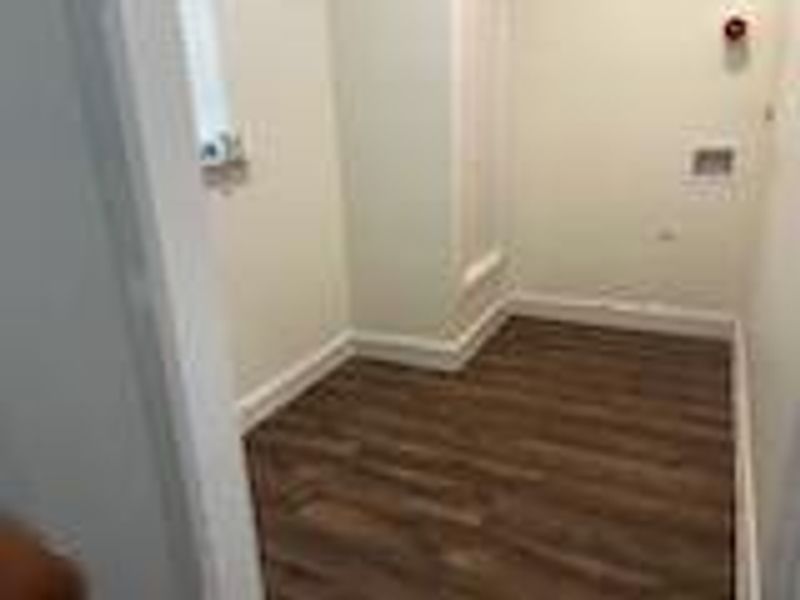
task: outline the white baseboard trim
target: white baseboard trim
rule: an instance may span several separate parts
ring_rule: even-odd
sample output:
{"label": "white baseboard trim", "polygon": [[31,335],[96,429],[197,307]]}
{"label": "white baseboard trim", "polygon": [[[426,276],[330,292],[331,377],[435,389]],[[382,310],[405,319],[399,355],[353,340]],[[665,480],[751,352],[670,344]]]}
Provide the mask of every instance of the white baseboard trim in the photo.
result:
{"label": "white baseboard trim", "polygon": [[580,323],[591,325],[731,340],[734,334],[735,318],[731,314],[721,311],[689,309],[655,303],[642,303],[605,299],[581,299],[551,294],[527,293],[518,293],[511,296],[508,310],[511,314]]}
{"label": "white baseboard trim", "polygon": [[250,430],[354,355],[416,367],[451,372],[460,370],[511,315],[527,316],[604,326],[734,340],[736,330],[734,317],[721,312],[689,310],[656,304],[638,304],[598,299],[586,300],[543,294],[518,294],[501,299],[487,309],[475,323],[454,340],[439,340],[422,337],[360,331],[343,333],[315,353],[264,384],[239,401],[240,422],[244,431]]}
{"label": "white baseboard trim", "polygon": [[355,351],[359,356],[421,368],[452,372],[461,369],[490,337],[501,327],[508,315],[506,311],[507,302],[501,299],[485,311],[477,321],[455,340],[433,340],[421,337],[364,332],[354,332],[352,340]]}
{"label": "white baseboard trim", "polygon": [[490,307],[473,325],[454,341],[436,341],[420,337],[356,332],[345,332],[308,357],[259,387],[238,401],[238,410],[241,430],[245,433],[251,430],[355,355],[417,367],[445,371],[456,371],[462,368],[503,324],[508,315],[505,310],[507,302],[503,300]]}
{"label": "white baseboard trim", "polygon": [[320,349],[291,367],[281,374],[262,385],[238,401],[238,410],[242,432],[249,431],[329,374],[354,355],[354,350],[349,332],[338,336]]}
{"label": "white baseboard trim", "polygon": [[442,340],[437,340],[420,337],[395,334],[386,334],[374,332],[360,331],[353,334],[352,341],[357,355],[371,359],[395,363],[415,367],[445,371],[456,371],[459,367],[455,343]]}
{"label": "white baseboard trim", "polygon": [[736,549],[737,570],[736,595],[737,600],[761,600],[761,573],[758,549],[758,533],[755,489],[752,427],[750,396],[747,341],[745,332],[741,322],[736,321],[734,334],[733,391],[736,450]]}

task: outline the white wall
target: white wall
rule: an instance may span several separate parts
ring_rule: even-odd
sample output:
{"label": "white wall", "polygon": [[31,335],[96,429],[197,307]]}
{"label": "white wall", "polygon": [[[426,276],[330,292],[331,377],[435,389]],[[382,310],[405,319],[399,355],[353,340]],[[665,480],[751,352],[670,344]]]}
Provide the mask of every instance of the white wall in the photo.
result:
{"label": "white wall", "polygon": [[800,4],[793,0],[790,18],[791,39],[779,96],[774,175],[759,257],[754,274],[748,326],[752,381],[751,397],[753,414],[756,486],[761,560],[766,600],[796,598],[800,590],[797,567],[800,556],[800,474],[797,457],[800,452],[800,370],[797,363],[800,352],[800,272],[796,259],[800,243]]}
{"label": "white wall", "polygon": [[[526,291],[562,294],[579,298],[611,297],[637,301],[653,301],[691,308],[727,309],[736,305],[742,291],[745,258],[750,249],[751,227],[759,215],[760,155],[764,143],[763,116],[770,88],[777,36],[774,13],[776,0],[682,0],[663,2],[613,0],[590,6],[578,0],[516,0],[514,4],[512,117],[514,189],[513,254],[516,285]],[[717,142],[737,144],[740,155],[739,172],[731,187],[711,188],[692,183],[688,177],[691,153],[696,146]],[[755,19],[750,65],[741,72],[726,68],[720,25],[729,8],[740,6]],[[663,229],[675,229],[675,241],[658,241]]]}
{"label": "white wall", "polygon": [[[465,272],[501,246],[501,214],[493,210],[500,193],[491,131],[502,101],[489,91],[494,85],[492,67],[503,59],[495,54],[494,27],[458,27],[456,7],[490,7],[494,2],[450,0],[432,2],[289,0],[224,0],[219,4],[233,117],[242,131],[252,168],[250,180],[229,195],[213,194],[212,203],[217,242],[218,268],[226,291],[239,398],[254,399],[264,385],[305,359],[350,327],[374,333],[450,338],[462,332],[501,294],[502,282],[499,268],[467,292],[463,287]],[[481,13],[477,11],[469,23],[479,25]],[[493,20],[505,17],[490,11]]]}
{"label": "white wall", "polygon": [[[109,82],[93,69],[94,81],[84,80],[78,57],[86,58],[85,35],[78,35],[78,13],[105,15],[97,2],[66,6],[61,1],[47,1],[0,4],[0,129],[9,141],[0,148],[0,178],[4,187],[0,209],[0,339],[0,474],[0,512],[12,512],[44,530],[59,546],[79,559],[89,576],[94,597],[124,600],[143,597],[161,600],[201,597],[199,559],[189,533],[187,505],[168,493],[181,487],[175,447],[152,426],[149,410],[159,410],[164,428],[168,420],[163,398],[145,389],[131,338],[129,306],[123,295],[118,249],[126,240],[109,236],[109,204],[124,198],[125,183],[117,180],[112,199],[103,179],[118,173],[119,145],[104,146],[98,154],[94,126],[103,121],[97,110],[89,110],[85,95],[96,81]],[[94,105],[114,111],[105,87],[105,104]],[[89,125],[88,114],[97,120]]]}
{"label": "white wall", "polygon": [[453,267],[453,227],[452,80],[452,20],[450,1],[410,0],[339,0],[331,3],[337,97],[348,222],[350,268],[354,322],[362,330],[415,335],[441,336],[451,307],[452,286],[457,277]]}
{"label": "white wall", "polygon": [[313,352],[344,330],[349,322],[344,235],[331,78],[327,18],[328,0],[224,0],[222,4],[222,37],[227,40],[225,58],[231,88],[234,120],[241,126],[252,168],[251,180],[231,195],[212,198],[220,268],[227,295],[239,397],[247,394]]}
{"label": "white wall", "polygon": [[491,0],[412,0],[344,0],[331,4],[333,40],[342,164],[344,174],[354,326],[365,332],[451,340],[463,333],[502,293],[504,246],[502,204],[505,200],[500,163],[503,159],[504,71],[505,3]]}

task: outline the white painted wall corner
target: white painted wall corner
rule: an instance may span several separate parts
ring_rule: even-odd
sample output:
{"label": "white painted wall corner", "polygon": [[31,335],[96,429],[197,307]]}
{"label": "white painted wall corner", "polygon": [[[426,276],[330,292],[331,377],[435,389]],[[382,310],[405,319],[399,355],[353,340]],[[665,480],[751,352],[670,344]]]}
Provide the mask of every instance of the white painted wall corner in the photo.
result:
{"label": "white painted wall corner", "polygon": [[437,340],[421,337],[347,331],[338,336],[319,350],[263,384],[238,401],[238,407],[241,429],[246,433],[271,416],[277,411],[355,355],[438,371],[457,371],[465,365],[481,347],[503,324],[507,317],[506,304],[504,299],[494,304],[469,328],[454,341]]}
{"label": "white painted wall corner", "polygon": [[295,364],[278,376],[269,380],[238,401],[238,409],[242,432],[250,431],[281,408],[300,395],[343,364],[355,354],[349,331],[341,334],[326,344],[322,348]]}

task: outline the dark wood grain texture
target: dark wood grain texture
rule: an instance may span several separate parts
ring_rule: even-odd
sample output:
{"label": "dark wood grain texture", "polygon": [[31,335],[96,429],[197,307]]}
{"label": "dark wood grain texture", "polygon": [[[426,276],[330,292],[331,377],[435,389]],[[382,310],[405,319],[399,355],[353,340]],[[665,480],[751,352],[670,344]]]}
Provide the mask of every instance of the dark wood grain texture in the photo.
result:
{"label": "dark wood grain texture", "polygon": [[441,374],[359,359],[351,361],[247,437],[247,450],[263,545],[263,558],[272,600],[370,600],[729,599],[733,597],[733,450],[729,384],[729,348],[718,342],[514,318],[460,374]]}

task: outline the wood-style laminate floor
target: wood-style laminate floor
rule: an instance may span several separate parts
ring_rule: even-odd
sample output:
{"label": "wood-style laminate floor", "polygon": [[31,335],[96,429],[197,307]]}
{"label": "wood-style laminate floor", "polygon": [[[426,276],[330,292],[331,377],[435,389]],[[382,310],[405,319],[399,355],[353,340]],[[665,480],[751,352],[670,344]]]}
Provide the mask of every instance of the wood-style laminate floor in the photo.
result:
{"label": "wood-style laminate floor", "polygon": [[729,349],[723,343],[514,318],[460,374],[439,374],[356,358],[248,436],[247,447],[271,600],[514,600],[733,599],[733,465],[732,418],[729,403]]}

